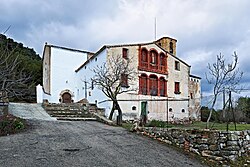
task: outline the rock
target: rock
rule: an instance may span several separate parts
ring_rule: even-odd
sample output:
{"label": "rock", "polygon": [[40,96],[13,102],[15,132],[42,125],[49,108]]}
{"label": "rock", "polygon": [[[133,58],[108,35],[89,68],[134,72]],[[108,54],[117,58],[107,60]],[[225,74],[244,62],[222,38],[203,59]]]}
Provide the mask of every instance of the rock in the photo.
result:
{"label": "rock", "polygon": [[227,145],[225,143],[221,143],[219,144],[221,149],[222,149]]}
{"label": "rock", "polygon": [[162,141],[168,144],[172,144],[172,142],[168,140],[164,140]]}
{"label": "rock", "polygon": [[218,146],[216,145],[210,145],[209,148],[209,150],[213,151],[218,150]]}
{"label": "rock", "polygon": [[223,161],[225,159],[223,157],[215,156],[214,155],[214,159],[217,161]]}
{"label": "rock", "polygon": [[190,152],[193,152],[199,155],[201,154],[199,152],[198,149],[190,148]]}
{"label": "rock", "polygon": [[228,134],[228,140],[238,140],[239,137],[237,137],[239,136],[233,133],[230,134]]}
{"label": "rock", "polygon": [[245,136],[246,140],[250,140],[250,135],[247,135]]}
{"label": "rock", "polygon": [[205,150],[201,152],[201,155],[205,157],[210,157],[212,155],[212,151]]}
{"label": "rock", "polygon": [[225,150],[221,151],[221,154],[225,156],[238,155],[238,152],[236,151],[228,151]]}
{"label": "rock", "polygon": [[185,138],[183,136],[179,136],[178,140],[179,144],[183,144],[185,142]]}
{"label": "rock", "polygon": [[208,145],[206,144],[201,144],[198,149],[200,150],[198,151],[208,150]]}
{"label": "rock", "polygon": [[237,157],[236,155],[230,155],[228,158],[233,161],[235,161]]}
{"label": "rock", "polygon": [[236,141],[227,141],[227,146],[238,146],[238,142]]}
{"label": "rock", "polygon": [[238,146],[232,145],[234,146],[231,146],[225,147],[225,150],[235,151],[239,151],[240,149],[240,147]]}

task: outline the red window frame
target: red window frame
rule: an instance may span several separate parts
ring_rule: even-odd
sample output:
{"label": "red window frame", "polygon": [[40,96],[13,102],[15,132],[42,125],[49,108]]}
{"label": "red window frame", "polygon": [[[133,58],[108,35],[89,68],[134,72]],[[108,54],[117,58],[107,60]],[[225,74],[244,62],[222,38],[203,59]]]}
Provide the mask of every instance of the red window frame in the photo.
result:
{"label": "red window frame", "polygon": [[146,74],[141,74],[140,79],[139,77],[140,81],[139,82],[140,94],[147,95],[148,93],[148,86],[147,81],[148,79]]}
{"label": "red window frame", "polygon": [[149,92],[151,96],[158,96],[158,79],[156,75],[151,75],[149,78]]}

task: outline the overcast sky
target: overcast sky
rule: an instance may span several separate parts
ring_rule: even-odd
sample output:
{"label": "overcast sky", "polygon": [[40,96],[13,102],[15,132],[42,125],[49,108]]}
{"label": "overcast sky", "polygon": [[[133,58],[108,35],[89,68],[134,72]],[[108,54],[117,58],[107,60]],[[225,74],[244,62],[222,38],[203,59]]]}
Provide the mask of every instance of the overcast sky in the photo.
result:
{"label": "overcast sky", "polygon": [[[181,58],[192,66],[191,73],[199,76],[203,78],[202,83],[203,94],[207,94],[211,89],[208,85],[205,79],[205,71],[207,71],[207,63],[215,61],[216,55],[220,53],[224,54],[226,59],[230,60],[234,51],[236,51],[239,57],[239,67],[244,73],[242,81],[245,87],[250,88],[250,0],[34,0],[1,0],[0,9],[0,30],[2,34],[11,24],[11,28],[7,31],[6,35],[20,42],[24,43],[24,45],[32,48],[41,55],[45,41],[51,44],[63,46],[95,52],[104,44],[115,44],[149,42],[154,40],[154,21],[157,17],[157,38],[168,36],[177,39],[177,56]],[[248,91],[241,95],[250,95]]]}

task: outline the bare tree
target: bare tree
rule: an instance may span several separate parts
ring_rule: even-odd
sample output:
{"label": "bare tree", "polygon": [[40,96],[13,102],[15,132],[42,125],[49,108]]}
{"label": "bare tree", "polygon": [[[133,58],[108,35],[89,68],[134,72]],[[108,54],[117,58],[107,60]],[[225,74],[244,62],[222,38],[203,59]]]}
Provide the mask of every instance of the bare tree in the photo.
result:
{"label": "bare tree", "polygon": [[[213,85],[213,97],[212,104],[209,115],[207,121],[206,128],[209,128],[209,122],[212,115],[213,110],[219,95],[224,91],[236,92],[240,90],[237,87],[243,74],[237,67],[238,61],[238,56],[235,51],[233,55],[233,61],[227,65],[223,55],[217,55],[217,57],[216,62],[212,64],[208,64],[208,68],[209,72],[208,75],[206,72],[206,78],[209,84]],[[225,107],[224,105],[223,108]]]}
{"label": "bare tree", "polygon": [[2,101],[7,98],[5,97],[13,98],[11,97],[21,98],[26,95],[31,85],[26,83],[31,81],[31,76],[27,74],[24,70],[20,68],[20,64],[21,62],[18,55],[15,51],[15,48],[10,51],[8,48],[8,46],[0,45],[0,95],[1,93],[0,100]]}
{"label": "bare tree", "polygon": [[122,122],[122,111],[118,102],[117,96],[120,94],[131,91],[135,91],[136,90],[132,85],[133,81],[136,79],[135,74],[135,70],[131,65],[131,59],[125,59],[120,56],[122,55],[116,55],[118,56],[111,55],[113,56],[110,56],[106,63],[105,63],[100,66],[95,67],[95,68],[91,70],[95,73],[92,79],[95,85],[111,100],[113,104],[112,107],[109,117],[110,120],[112,120],[113,114],[116,109],[118,112],[118,118],[117,122],[120,126]]}

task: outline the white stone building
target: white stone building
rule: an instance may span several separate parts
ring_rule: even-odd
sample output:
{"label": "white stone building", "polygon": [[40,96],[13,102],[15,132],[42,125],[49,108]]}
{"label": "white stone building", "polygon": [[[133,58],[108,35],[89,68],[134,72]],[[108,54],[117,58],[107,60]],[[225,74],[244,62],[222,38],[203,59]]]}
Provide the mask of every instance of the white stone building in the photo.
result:
{"label": "white stone building", "polygon": [[182,119],[186,118],[199,119],[200,113],[201,92],[200,85],[200,78],[190,74],[190,70],[191,66],[176,56],[176,40],[168,37],[164,37],[158,40],[148,43],[117,45],[105,45],[98,51],[94,53],[50,45],[45,44],[43,55],[43,87],[37,86],[37,101],[41,102],[45,100],[51,103],[64,103],[77,102],[85,98],[91,103],[96,103],[98,107],[105,109],[106,116],[108,116],[112,106],[112,102],[98,89],[92,84],[91,79],[94,74],[92,70],[96,65],[101,65],[107,61],[110,56],[120,56],[121,59],[132,59],[132,66],[136,71],[134,83],[126,83],[138,89],[137,90],[124,93],[118,96],[119,103],[123,113],[123,119],[145,118],[150,120],[154,119],[166,121],[172,121],[176,119]]}

